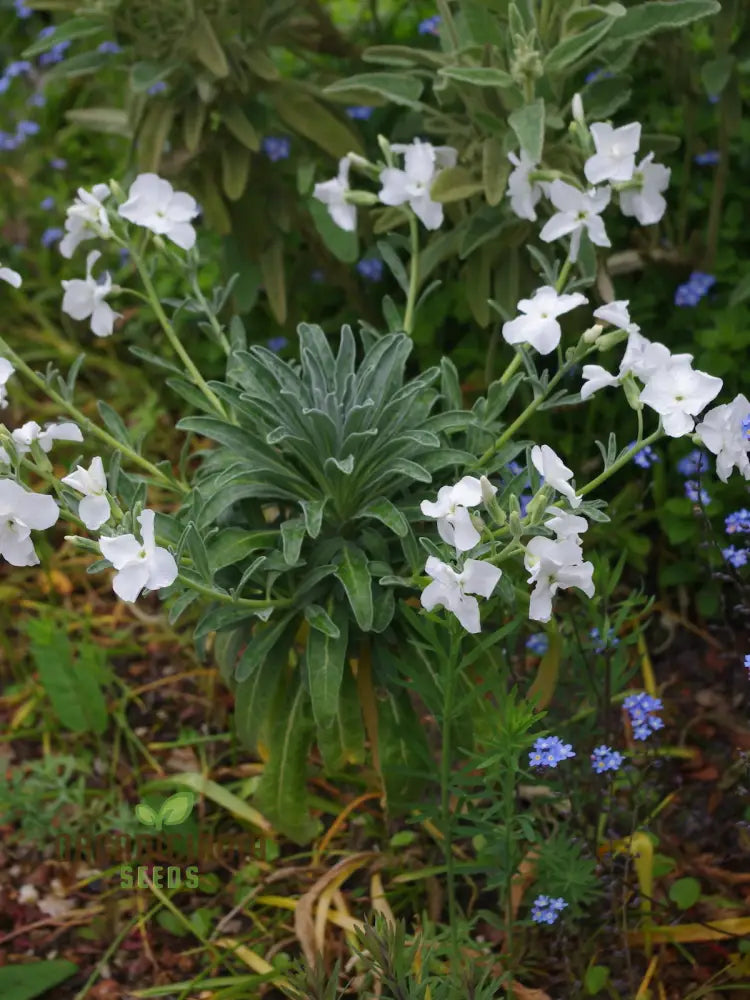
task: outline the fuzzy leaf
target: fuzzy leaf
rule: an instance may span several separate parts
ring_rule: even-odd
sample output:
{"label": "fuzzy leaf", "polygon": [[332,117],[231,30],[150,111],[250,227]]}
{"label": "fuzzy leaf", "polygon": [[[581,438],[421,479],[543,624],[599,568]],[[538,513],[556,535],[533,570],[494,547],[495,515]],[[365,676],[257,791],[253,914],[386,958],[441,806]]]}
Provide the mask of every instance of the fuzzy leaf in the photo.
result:
{"label": "fuzzy leaf", "polygon": [[471,67],[451,66],[438,69],[438,75],[461,82],[481,87],[506,88],[513,86],[514,82],[512,76],[505,71],[492,67]]}
{"label": "fuzzy leaf", "polygon": [[374,613],[371,576],[368,569],[368,558],[360,547],[350,542],[346,542],[338,557],[334,574],[344,588],[358,624],[363,631],[369,631],[372,626]]}
{"label": "fuzzy leaf", "polygon": [[533,102],[524,106],[511,114],[507,120],[518,139],[520,146],[534,162],[540,161],[542,156],[545,130],[545,106],[543,98],[539,98]]}
{"label": "fuzzy leaf", "polygon": [[338,711],[339,693],[345,668],[348,645],[349,620],[346,607],[337,603],[331,610],[330,624],[334,625],[338,634],[334,636],[313,628],[309,630],[305,656],[309,683],[310,696],[313,715],[317,725],[324,728],[333,722]]}

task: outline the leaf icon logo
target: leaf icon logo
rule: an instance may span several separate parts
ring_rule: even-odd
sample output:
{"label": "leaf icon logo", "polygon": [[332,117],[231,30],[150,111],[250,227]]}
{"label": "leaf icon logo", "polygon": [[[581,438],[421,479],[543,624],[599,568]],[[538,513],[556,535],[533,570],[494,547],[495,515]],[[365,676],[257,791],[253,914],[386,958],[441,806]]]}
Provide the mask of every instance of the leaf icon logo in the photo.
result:
{"label": "leaf icon logo", "polygon": [[187,790],[178,792],[166,799],[159,808],[158,813],[146,803],[138,803],[135,808],[135,815],[139,822],[146,826],[154,828],[157,832],[162,830],[164,826],[176,826],[182,823],[191,813],[195,802],[195,797],[192,792]]}

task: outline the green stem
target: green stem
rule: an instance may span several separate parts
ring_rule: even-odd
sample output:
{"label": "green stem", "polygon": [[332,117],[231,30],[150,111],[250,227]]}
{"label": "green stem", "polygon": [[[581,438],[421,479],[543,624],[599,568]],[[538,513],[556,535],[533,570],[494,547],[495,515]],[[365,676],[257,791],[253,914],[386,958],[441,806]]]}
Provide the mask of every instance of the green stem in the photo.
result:
{"label": "green stem", "polygon": [[197,275],[194,275],[192,282],[193,290],[209,322],[218,342],[228,357],[231,349],[229,342],[216,316],[211,309],[199,286]]}
{"label": "green stem", "polygon": [[[519,771],[519,763],[517,756],[513,762],[508,761],[503,775],[502,786],[503,814],[505,847],[506,879],[505,920],[506,944],[508,955],[505,965],[512,963],[513,945],[513,931],[512,886],[515,866],[512,857],[514,843],[513,836],[513,825],[515,806],[515,776]],[[515,995],[512,985],[508,985],[506,989],[508,1000],[512,1000]]]}
{"label": "green stem", "polygon": [[236,597],[217,591],[212,588],[180,576],[181,583],[218,602],[232,604],[257,609],[264,609],[270,607],[288,607],[292,602],[290,598],[261,600]]}
{"label": "green stem", "polygon": [[182,362],[197,388],[201,391],[217,414],[224,419],[228,417],[221,402],[207,384],[181,343],[163,309],[155,288],[142,259],[136,251],[131,248],[131,257],[136,266],[145,289],[151,306],[171,346]]}
{"label": "green stem", "polygon": [[573,262],[568,256],[565,261],[555,287],[556,292],[560,294],[565,285],[571,269]]}
{"label": "green stem", "polygon": [[418,223],[416,217],[412,212],[409,217],[411,249],[410,274],[409,287],[404,320],[404,329],[407,334],[411,335],[414,319],[414,312],[419,286],[419,242]]}
{"label": "green stem", "polygon": [[452,730],[455,690],[455,682],[458,676],[458,655],[460,648],[460,639],[456,630],[452,628],[450,653],[446,663],[447,675],[444,680],[443,699],[443,723],[440,776],[441,786],[441,814],[443,823],[444,849],[446,864],[449,927],[451,946],[451,958],[452,972],[455,977],[458,973],[460,957],[458,935],[454,861],[452,847],[452,814],[450,806],[450,781],[452,758]]}
{"label": "green stem", "polygon": [[454,49],[460,48],[460,41],[457,29],[447,0],[437,0],[437,7],[442,19],[448,30]]}
{"label": "green stem", "polygon": [[663,436],[663,432],[660,425],[658,429],[645,439],[634,442],[633,446],[629,449],[616,461],[607,469],[577,491],[579,495],[584,495],[596,488],[609,478],[616,472],[630,461],[637,452],[651,444]]}
{"label": "green stem", "polygon": [[520,347],[514,357],[508,365],[500,379],[500,384],[505,385],[515,373],[522,363],[523,358]]}
{"label": "green stem", "polygon": [[88,418],[73,404],[67,401],[30,368],[4,341],[0,338],[0,351],[26,378],[46,395],[62,410],[69,415],[89,433],[124,455],[134,464],[139,466],[167,488],[185,493],[190,492],[190,487],[185,483],[167,476],[151,462],[115,438]]}

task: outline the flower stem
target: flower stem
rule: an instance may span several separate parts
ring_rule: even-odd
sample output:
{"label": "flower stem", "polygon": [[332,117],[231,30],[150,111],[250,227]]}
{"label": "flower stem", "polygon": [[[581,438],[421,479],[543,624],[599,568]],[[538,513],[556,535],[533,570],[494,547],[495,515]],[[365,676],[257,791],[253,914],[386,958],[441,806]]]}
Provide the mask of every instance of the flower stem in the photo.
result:
{"label": "flower stem", "polygon": [[639,439],[617,460],[609,467],[588,483],[578,490],[578,495],[585,495],[600,485],[631,460],[636,453],[654,442],[663,436],[663,432],[660,424],[658,429],[645,439],[641,441],[639,433]]}
{"label": "flower stem", "polygon": [[419,238],[417,218],[412,212],[409,217],[411,249],[410,274],[408,294],[404,319],[404,331],[411,336],[414,320],[414,312],[419,286]]}
{"label": "flower stem", "polygon": [[221,402],[207,384],[181,343],[163,309],[155,288],[142,259],[135,250],[131,249],[131,257],[136,266],[150,303],[171,346],[182,362],[197,388],[201,391],[217,414],[227,420],[227,415]]}
{"label": "flower stem", "polygon": [[514,357],[508,365],[500,379],[500,384],[505,385],[515,373],[522,363],[523,358],[520,347]]}
{"label": "flower stem", "polygon": [[184,493],[189,492],[190,488],[186,483],[166,475],[152,463],[129,447],[115,438],[88,418],[73,404],[67,401],[30,368],[4,341],[0,338],[0,350],[4,356],[38,388],[85,429],[89,433],[124,455],[134,464],[139,466],[164,485],[164,487]]}
{"label": "flower stem", "polygon": [[455,890],[455,874],[452,844],[452,814],[450,804],[450,781],[452,757],[452,737],[455,685],[459,672],[458,656],[460,649],[460,637],[455,629],[452,629],[450,651],[446,664],[446,674],[443,685],[442,739],[440,777],[441,789],[441,815],[443,828],[447,883],[448,915],[451,949],[451,962],[453,975],[457,977],[460,958]]}
{"label": "flower stem", "polygon": [[263,609],[271,607],[288,607],[292,602],[291,598],[259,600],[232,596],[221,592],[180,575],[179,579],[185,585],[218,602],[232,604],[257,609]]}
{"label": "flower stem", "polygon": [[556,284],[555,289],[558,294],[562,292],[570,272],[573,262],[570,257],[567,257],[564,263]]}

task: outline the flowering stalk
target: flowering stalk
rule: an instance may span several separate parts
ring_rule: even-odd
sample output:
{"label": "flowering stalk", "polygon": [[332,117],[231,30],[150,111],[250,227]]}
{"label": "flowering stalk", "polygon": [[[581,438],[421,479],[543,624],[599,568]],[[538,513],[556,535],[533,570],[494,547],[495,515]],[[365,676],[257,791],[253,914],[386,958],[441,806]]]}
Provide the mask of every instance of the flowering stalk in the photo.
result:
{"label": "flowering stalk", "polygon": [[637,452],[658,440],[665,435],[660,424],[659,428],[645,439],[641,440],[640,435],[641,428],[639,428],[639,439],[617,460],[609,467],[588,483],[579,489],[579,494],[585,494],[598,487],[598,486],[630,461]]}
{"label": "flowering stalk", "polygon": [[419,239],[417,217],[410,211],[409,217],[411,252],[409,288],[404,319],[404,331],[411,336],[413,326],[415,305],[419,287]]}
{"label": "flowering stalk", "polygon": [[185,493],[190,492],[190,487],[181,480],[168,476],[155,465],[126,445],[115,438],[88,418],[73,404],[67,401],[41,378],[0,338],[0,352],[39,389],[44,393],[88,432],[125,456],[134,464],[145,470],[165,488]]}

